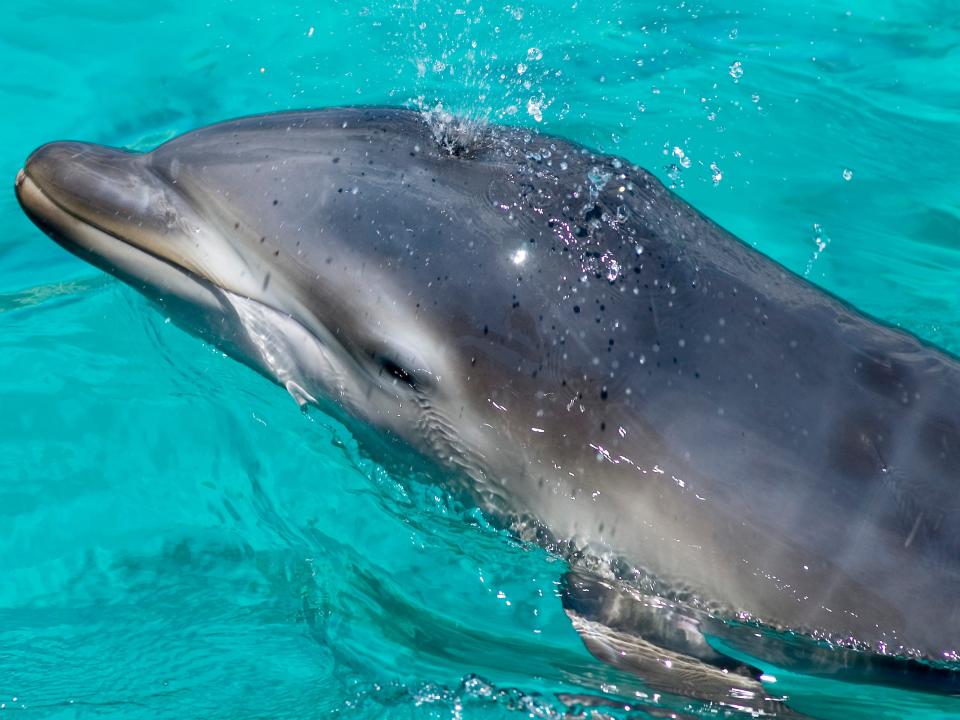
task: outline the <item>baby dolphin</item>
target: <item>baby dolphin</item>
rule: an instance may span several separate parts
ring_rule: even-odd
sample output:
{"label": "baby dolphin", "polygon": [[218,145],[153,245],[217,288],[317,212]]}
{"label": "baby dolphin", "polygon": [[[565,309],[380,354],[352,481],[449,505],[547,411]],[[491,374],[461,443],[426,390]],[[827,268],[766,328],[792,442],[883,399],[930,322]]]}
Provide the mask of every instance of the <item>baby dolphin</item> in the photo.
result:
{"label": "baby dolphin", "polygon": [[195,130],[142,154],[71,141],[47,144],[32,154],[15,182],[19,202],[35,223],[65,248],[136,288],[182,326],[282,385],[301,405],[316,404],[391,444],[412,448],[497,521],[569,558],[563,603],[593,653],[626,669],[647,667],[658,646],[686,663],[746,676],[762,663],[957,692],[960,643],[960,363],[909,334],[866,316],[749,247],[693,209],[644,170],[620,158],[598,154],[565,140],[518,129],[443,125],[408,109],[357,107],[250,117]]}

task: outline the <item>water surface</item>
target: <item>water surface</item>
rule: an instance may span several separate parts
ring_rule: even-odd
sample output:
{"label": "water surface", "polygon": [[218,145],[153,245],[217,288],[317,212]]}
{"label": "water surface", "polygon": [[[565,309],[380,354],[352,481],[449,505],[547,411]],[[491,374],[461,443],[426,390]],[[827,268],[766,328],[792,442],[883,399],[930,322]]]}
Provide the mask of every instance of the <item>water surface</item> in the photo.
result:
{"label": "water surface", "polygon": [[[588,656],[555,597],[564,563],[492,529],[479,514],[417,478],[394,477],[366,459],[347,430],[318,412],[304,418],[283,391],[165,322],[131,291],[68,255],[32,227],[16,206],[11,182],[30,149],[48,140],[70,138],[145,149],[199,125],[254,112],[359,103],[440,107],[483,120],[533,127],[638,161],[715,220],[788,267],[873,314],[960,353],[960,149],[960,18],[951,2],[874,0],[798,2],[432,2],[152,2],[37,0],[9,5],[0,24],[0,175],[10,183],[0,199],[0,713],[30,717],[323,717],[452,718],[561,717],[576,695],[609,699],[611,715],[717,717],[718,709],[662,696]],[[771,691],[790,694],[796,708],[817,718],[960,717],[956,700],[791,676],[772,668]]]}

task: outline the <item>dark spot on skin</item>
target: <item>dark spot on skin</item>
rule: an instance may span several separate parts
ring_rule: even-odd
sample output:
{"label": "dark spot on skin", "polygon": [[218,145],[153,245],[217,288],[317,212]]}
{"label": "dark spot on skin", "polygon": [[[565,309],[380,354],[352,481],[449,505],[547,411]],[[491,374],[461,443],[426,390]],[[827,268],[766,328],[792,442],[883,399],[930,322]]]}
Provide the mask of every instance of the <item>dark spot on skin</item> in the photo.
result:
{"label": "dark spot on skin", "polygon": [[234,227],[235,230],[239,229],[240,224],[238,223],[240,222],[235,222]]}
{"label": "dark spot on skin", "polygon": [[339,163],[340,159],[339,157],[334,157],[331,161],[335,164]]}
{"label": "dark spot on skin", "polygon": [[486,324],[483,329],[483,334],[486,335],[488,334],[488,327]]}
{"label": "dark spot on skin", "polygon": [[600,430],[603,431],[605,431],[606,427],[606,423],[605,422],[601,422],[600,426]]}
{"label": "dark spot on skin", "polygon": [[271,274],[268,272],[265,276],[263,282],[262,288],[265,292],[267,289],[271,278]]}
{"label": "dark spot on skin", "polygon": [[605,401],[606,400],[608,399],[608,391],[606,387],[604,386],[601,390],[600,395],[601,399]]}
{"label": "dark spot on skin", "polygon": [[575,305],[573,309],[574,311],[574,313],[579,314],[581,310],[580,306],[579,305]]}
{"label": "dark spot on skin", "polygon": [[265,236],[261,236],[260,241],[260,242],[262,245],[265,241]]}
{"label": "dark spot on skin", "polygon": [[272,202],[272,203],[274,206],[278,205],[278,199],[274,199]]}

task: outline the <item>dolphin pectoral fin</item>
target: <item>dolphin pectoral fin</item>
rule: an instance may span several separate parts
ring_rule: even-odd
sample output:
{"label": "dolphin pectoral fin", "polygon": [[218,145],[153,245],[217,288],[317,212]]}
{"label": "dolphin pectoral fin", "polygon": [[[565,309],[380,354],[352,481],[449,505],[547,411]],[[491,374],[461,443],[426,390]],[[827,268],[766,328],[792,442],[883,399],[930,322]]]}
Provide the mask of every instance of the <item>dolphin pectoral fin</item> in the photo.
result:
{"label": "dolphin pectoral fin", "polygon": [[284,385],[285,388],[297,404],[301,412],[305,412],[311,403],[315,404],[317,402],[315,397],[313,396],[300,385],[292,380],[287,380]]}
{"label": "dolphin pectoral fin", "polygon": [[759,680],[764,675],[785,673],[860,685],[874,685],[939,695],[960,695],[960,673],[955,666],[927,662],[906,656],[889,655],[825,643],[803,633],[780,631],[768,627],[720,620],[705,612],[643,593],[625,583],[601,578],[589,572],[573,570],[564,575],[562,594],[564,608],[588,650],[597,658],[620,669],[638,675],[661,691],[721,701],[727,691],[726,701],[743,693],[752,693],[760,708],[780,701],[766,693]]}
{"label": "dolphin pectoral fin", "polygon": [[611,629],[633,635],[652,645],[705,663],[722,670],[735,672],[741,675],[759,677],[760,671],[715,650],[704,635],[709,630],[713,634],[713,625],[718,622],[706,613],[694,611],[658,596],[644,594],[635,589],[612,580],[605,579],[588,572],[573,570],[564,575],[562,598],[565,610],[587,620],[599,623]]}
{"label": "dolphin pectoral fin", "polygon": [[564,576],[562,596],[565,611],[589,652],[599,660],[638,677],[655,691],[779,717],[801,717],[784,705],[784,699],[769,695],[759,680],[760,671],[714,651],[698,627],[699,619],[683,613],[675,606],[659,598],[642,595],[590,574],[571,571]]}

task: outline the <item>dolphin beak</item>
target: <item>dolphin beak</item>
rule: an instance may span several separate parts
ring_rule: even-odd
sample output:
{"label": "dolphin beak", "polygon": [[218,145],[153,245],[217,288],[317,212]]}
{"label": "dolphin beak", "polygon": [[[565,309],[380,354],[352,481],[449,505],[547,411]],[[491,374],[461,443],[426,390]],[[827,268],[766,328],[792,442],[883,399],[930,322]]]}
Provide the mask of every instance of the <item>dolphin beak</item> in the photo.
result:
{"label": "dolphin beak", "polygon": [[140,218],[149,217],[147,203],[151,197],[142,155],[91,144],[75,142],[55,142],[43,146],[32,153],[17,176],[15,185],[18,201],[31,219],[58,242],[74,252],[84,250],[81,232],[75,232],[80,225],[90,226],[118,238],[129,238],[129,230]]}
{"label": "dolphin beak", "polygon": [[238,254],[210,230],[177,188],[152,169],[151,155],[78,142],[55,142],[42,146],[30,155],[15,181],[16,196],[24,211],[38,227],[71,253],[124,281],[152,299],[169,304],[177,299],[208,308],[221,308],[215,287],[252,296],[255,287]]}
{"label": "dolphin beak", "polygon": [[43,146],[32,153],[17,176],[15,185],[18,201],[31,220],[63,247],[87,261],[138,287],[139,265],[149,264],[139,256],[146,255],[202,277],[204,273],[198,265],[197,218],[179,192],[151,170],[150,155],[79,142],[55,142]]}
{"label": "dolphin beak", "polygon": [[25,212],[37,226],[70,252],[117,277],[173,312],[211,311],[219,317],[224,311],[219,294],[197,264],[200,257],[195,232],[188,234],[186,230],[197,226],[190,208],[177,191],[150,170],[150,156],[96,145],[74,142],[55,142],[41,147],[30,156],[15,180],[16,195]]}

